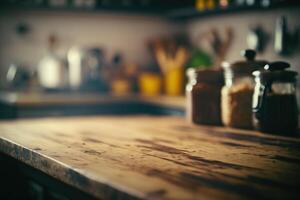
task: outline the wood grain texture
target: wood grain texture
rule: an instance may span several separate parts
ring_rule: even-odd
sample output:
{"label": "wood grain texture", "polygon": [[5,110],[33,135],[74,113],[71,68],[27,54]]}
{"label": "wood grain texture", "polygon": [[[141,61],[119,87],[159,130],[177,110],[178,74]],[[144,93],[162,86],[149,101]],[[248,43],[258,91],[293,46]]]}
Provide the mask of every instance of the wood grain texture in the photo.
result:
{"label": "wood grain texture", "polygon": [[7,121],[0,122],[0,151],[12,156],[60,180],[94,196],[105,199],[148,199],[171,200],[214,199],[300,199],[300,139],[268,135],[250,131],[245,131],[218,127],[198,126],[190,125],[183,119],[179,117],[127,116],[119,117],[105,116],[101,117],[87,117],[53,118]]}

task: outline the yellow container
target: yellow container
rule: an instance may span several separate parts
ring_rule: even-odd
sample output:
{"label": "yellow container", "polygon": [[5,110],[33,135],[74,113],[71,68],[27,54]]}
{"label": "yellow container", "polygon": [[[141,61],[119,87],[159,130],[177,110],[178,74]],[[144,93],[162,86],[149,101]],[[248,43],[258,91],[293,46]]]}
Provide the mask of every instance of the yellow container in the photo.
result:
{"label": "yellow container", "polygon": [[125,95],[130,93],[131,91],[131,86],[128,80],[124,79],[116,79],[118,80],[114,80],[111,85],[111,89],[113,94],[116,95]]}
{"label": "yellow container", "polygon": [[184,68],[182,67],[174,67],[166,72],[164,76],[164,86],[166,95],[175,96],[181,95],[183,94],[184,82]]}
{"label": "yellow container", "polygon": [[206,6],[205,5],[205,0],[196,0],[195,4],[195,8],[199,11],[201,11],[205,10]]}
{"label": "yellow container", "polygon": [[162,87],[162,79],[160,75],[159,74],[151,73],[142,73],[139,77],[139,86],[141,94],[147,96],[155,96],[160,95]]}

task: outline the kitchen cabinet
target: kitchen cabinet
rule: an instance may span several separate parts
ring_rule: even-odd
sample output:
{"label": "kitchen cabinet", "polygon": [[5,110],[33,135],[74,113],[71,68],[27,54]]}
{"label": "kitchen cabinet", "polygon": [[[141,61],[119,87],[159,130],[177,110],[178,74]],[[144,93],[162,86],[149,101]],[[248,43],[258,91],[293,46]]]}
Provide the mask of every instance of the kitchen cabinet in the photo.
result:
{"label": "kitchen cabinet", "polygon": [[0,198],[3,199],[17,200],[21,199],[40,200],[94,200],[95,198],[81,191],[58,180],[44,173],[13,158],[0,152],[1,173],[0,171],[1,178],[0,187],[1,187],[0,192],[1,190]]}

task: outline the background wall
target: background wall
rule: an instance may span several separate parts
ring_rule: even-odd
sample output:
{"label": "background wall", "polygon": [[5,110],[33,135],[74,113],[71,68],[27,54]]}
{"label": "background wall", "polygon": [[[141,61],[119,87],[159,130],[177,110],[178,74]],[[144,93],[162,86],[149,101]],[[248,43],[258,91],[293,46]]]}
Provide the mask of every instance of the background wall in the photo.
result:
{"label": "background wall", "polygon": [[[10,63],[14,63],[25,64],[33,69],[42,56],[46,53],[47,47],[47,37],[52,33],[56,34],[59,39],[58,52],[64,57],[69,48],[74,45],[95,47],[96,46],[104,47],[109,54],[117,50],[119,50],[123,52],[127,61],[132,61],[144,65],[151,62],[145,43],[148,38],[156,36],[168,34],[179,31],[186,31],[195,45],[199,43],[198,38],[199,34],[208,30],[214,27],[221,31],[227,26],[231,26],[234,30],[234,40],[226,60],[233,61],[241,59],[240,50],[247,48],[246,37],[249,27],[256,25],[260,25],[268,32],[271,37],[265,52],[257,57],[269,60],[284,60],[289,61],[300,73],[300,50],[291,57],[282,57],[275,54],[273,49],[275,21],[277,17],[283,15],[287,16],[289,29],[292,30],[296,27],[300,27],[300,14],[299,9],[282,9],[278,10],[219,15],[202,18],[196,18],[187,22],[185,26],[181,24],[175,24],[157,17],[149,16],[130,15],[107,13],[38,12],[5,13],[0,15],[0,84]],[[16,25],[22,21],[30,25],[32,29],[29,35],[25,37],[18,36],[15,31]]]}
{"label": "background wall", "polygon": [[[34,68],[43,55],[47,52],[47,37],[52,33],[57,34],[59,41],[58,51],[63,57],[70,47],[74,45],[96,47],[94,46],[104,47],[107,51],[109,55],[118,50],[124,53],[126,60],[136,62],[142,65],[147,64],[150,60],[145,43],[147,39],[161,34],[165,35],[173,32],[179,30],[178,26],[157,17],[147,16],[100,13],[44,12],[23,12],[19,13],[11,13],[1,14],[0,19],[0,78],[3,80],[4,73],[7,69],[10,63],[19,63]],[[30,25],[32,30],[28,36],[24,37],[18,36],[15,31],[16,25],[22,21]]]}
{"label": "background wall", "polygon": [[300,72],[300,48],[298,48],[298,51],[290,57],[286,57],[278,56],[274,51],[274,40],[275,22],[277,17],[283,15],[287,16],[288,28],[293,31],[296,27],[300,28],[300,13],[299,8],[295,9],[286,9],[266,11],[254,12],[241,13],[235,14],[228,14],[216,16],[209,17],[201,19],[195,19],[189,22],[186,27],[189,35],[193,42],[195,44],[199,43],[199,35],[204,32],[214,27],[222,32],[228,26],[233,28],[234,32],[234,39],[231,47],[228,52],[227,59],[229,61],[234,61],[242,59],[240,55],[240,50],[247,48],[246,38],[249,28],[253,26],[258,25],[262,26],[266,32],[270,35],[270,39],[268,45],[265,50],[262,54],[258,54],[257,58],[265,59],[270,61],[281,60],[285,60],[291,63],[292,66]]}

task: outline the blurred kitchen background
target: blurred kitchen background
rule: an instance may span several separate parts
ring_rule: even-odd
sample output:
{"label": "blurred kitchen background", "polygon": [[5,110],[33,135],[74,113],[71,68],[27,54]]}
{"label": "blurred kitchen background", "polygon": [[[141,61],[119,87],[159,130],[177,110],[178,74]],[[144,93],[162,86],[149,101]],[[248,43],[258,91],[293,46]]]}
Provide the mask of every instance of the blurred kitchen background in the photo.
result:
{"label": "blurred kitchen background", "polygon": [[300,72],[300,52],[299,48],[300,8],[298,1],[284,0],[168,0],[161,1],[157,0],[3,0],[0,4],[0,87],[2,91],[35,92],[39,93],[48,92],[86,92],[121,95],[134,94],[142,94],[148,96],[158,96],[162,95],[177,96],[183,96],[186,82],[185,73],[187,68],[198,68],[219,67],[222,61],[232,62],[243,59],[239,52],[244,49],[254,49],[258,52],[256,58],[270,61],[283,60],[289,62],[294,70]]}

